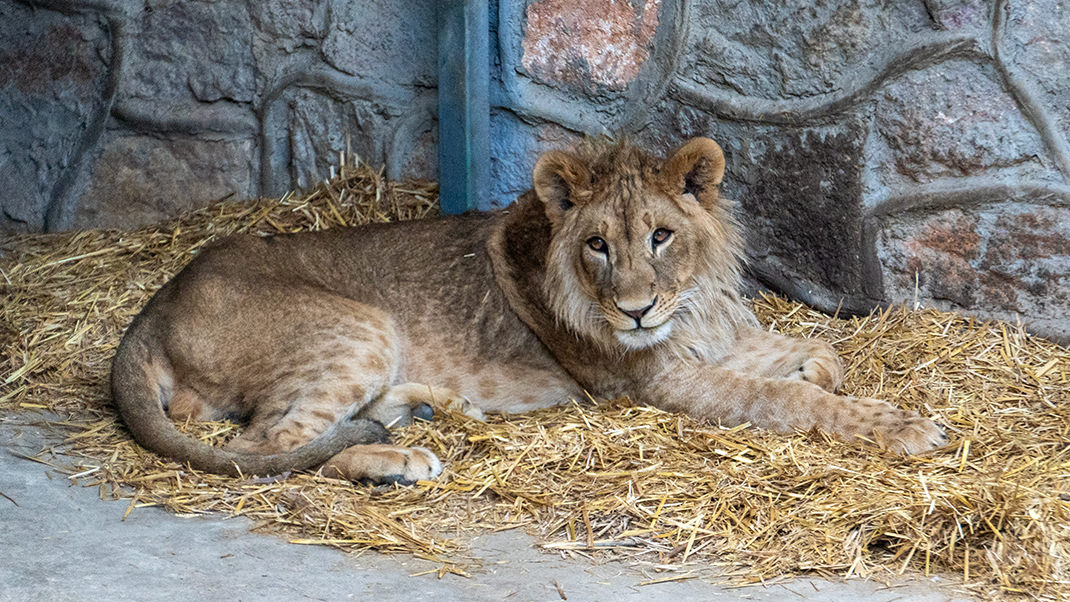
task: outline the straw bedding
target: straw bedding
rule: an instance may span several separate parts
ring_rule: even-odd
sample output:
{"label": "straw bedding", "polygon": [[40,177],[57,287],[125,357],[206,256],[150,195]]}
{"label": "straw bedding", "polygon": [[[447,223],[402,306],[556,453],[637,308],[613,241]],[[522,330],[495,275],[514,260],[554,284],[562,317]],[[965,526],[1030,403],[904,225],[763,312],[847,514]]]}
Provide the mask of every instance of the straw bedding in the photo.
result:
{"label": "straw bedding", "polygon": [[[293,542],[408,553],[442,563],[440,571],[464,574],[478,564],[464,544],[475,532],[522,527],[536,533],[545,548],[565,555],[616,555],[647,563],[654,581],[698,576],[737,583],[768,582],[796,574],[874,576],[943,574],[976,595],[1054,600],[1070,597],[1070,394],[1070,351],[1008,324],[979,322],[950,313],[898,309],[859,319],[836,319],[772,296],[754,304],[763,324],[788,334],[823,337],[835,343],[847,366],[846,393],[884,398],[934,417],[948,427],[952,443],[929,457],[898,458],[868,446],[843,444],[817,434],[781,436],[746,428],[723,428],[621,401],[599,404],[583,399],[559,408],[478,423],[457,414],[395,432],[396,441],[432,448],[448,465],[441,479],[408,487],[367,487],[307,473],[284,478],[236,479],[198,473],[144,451],[130,440],[110,408],[106,384],[109,363],[122,330],[150,295],[206,242],[225,234],[292,232],[436,214],[434,186],[389,182],[364,167],[345,167],[340,175],[302,196],[215,205],[167,223],[131,232],[102,231],[8,237],[0,247],[0,412],[48,410],[70,418],[61,422],[70,432],[64,449],[80,457],[73,466],[44,452],[36,459],[59,464],[79,484],[99,486],[101,497],[129,497],[130,510],[156,504],[179,513],[218,512],[250,516],[261,529],[284,532]],[[236,433],[236,424],[184,424],[187,432],[218,443]]]}

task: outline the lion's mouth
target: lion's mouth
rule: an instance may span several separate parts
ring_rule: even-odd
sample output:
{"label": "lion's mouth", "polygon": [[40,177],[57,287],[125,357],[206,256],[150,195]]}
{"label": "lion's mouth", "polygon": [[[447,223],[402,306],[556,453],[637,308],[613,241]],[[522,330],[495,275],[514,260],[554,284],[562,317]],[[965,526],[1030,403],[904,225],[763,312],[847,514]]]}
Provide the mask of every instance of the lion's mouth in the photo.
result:
{"label": "lion's mouth", "polygon": [[615,335],[618,342],[629,349],[642,349],[650,347],[659,343],[668,338],[672,330],[672,324],[671,320],[666,320],[655,326],[647,326],[637,325],[627,329],[616,329]]}

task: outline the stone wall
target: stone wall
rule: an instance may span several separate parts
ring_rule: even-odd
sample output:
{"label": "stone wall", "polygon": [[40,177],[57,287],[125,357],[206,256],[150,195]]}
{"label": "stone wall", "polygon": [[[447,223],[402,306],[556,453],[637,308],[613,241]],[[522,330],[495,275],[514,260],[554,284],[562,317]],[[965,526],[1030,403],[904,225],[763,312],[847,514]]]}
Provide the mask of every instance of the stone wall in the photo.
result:
{"label": "stone wall", "polygon": [[[848,0],[764,2],[721,0],[492,0],[492,192],[480,207],[505,205],[528,187],[530,169],[539,150],[568,144],[586,133],[624,132],[659,152],[699,134],[720,140],[729,158],[725,194],[739,200],[756,280],[830,311],[862,312],[886,302],[919,302],[1029,323],[1036,331],[1070,341],[1070,4],[1056,0]],[[279,193],[323,178],[346,148],[394,176],[436,177],[435,0],[382,1],[298,0],[242,1],[0,0],[0,215],[0,228],[34,230],[136,225],[224,197]]]}
{"label": "stone wall", "polygon": [[187,208],[231,196],[277,195],[326,177],[342,151],[355,153],[371,164],[385,166],[387,176],[435,178],[436,35],[434,1],[361,2],[294,0],[145,1],[101,0],[0,0],[0,179],[11,195],[0,200],[0,228],[36,231],[103,226],[127,227],[149,223]]}

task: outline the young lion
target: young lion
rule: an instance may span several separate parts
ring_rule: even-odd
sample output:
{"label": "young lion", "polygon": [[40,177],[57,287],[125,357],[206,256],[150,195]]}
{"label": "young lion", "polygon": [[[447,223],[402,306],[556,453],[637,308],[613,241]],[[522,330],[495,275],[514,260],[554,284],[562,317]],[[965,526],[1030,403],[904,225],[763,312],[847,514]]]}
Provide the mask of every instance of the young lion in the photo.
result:
{"label": "young lion", "polygon": [[[779,432],[817,427],[844,438],[867,437],[896,452],[918,454],[947,441],[934,422],[877,400],[837,396],[843,368],[830,344],[792,339],[760,330],[739,292],[741,240],[727,203],[717,195],[724,168],[723,152],[714,141],[699,137],[663,161],[627,144],[588,144],[573,152],[553,151],[542,154],[533,172],[534,187],[506,211],[264,238],[234,237],[206,250],[158,292],[129,328],[113,361],[112,392],[124,420],[141,445],[199,469],[224,473],[273,473],[322,465],[325,473],[352,479],[406,482],[438,476],[441,464],[429,450],[386,445],[384,427],[449,405],[479,418],[485,412],[520,412],[561,403],[586,391],[603,398],[629,397],[638,402],[730,425],[746,422]],[[248,418],[249,427],[223,450],[204,445],[178,433],[164,412],[176,419]]]}

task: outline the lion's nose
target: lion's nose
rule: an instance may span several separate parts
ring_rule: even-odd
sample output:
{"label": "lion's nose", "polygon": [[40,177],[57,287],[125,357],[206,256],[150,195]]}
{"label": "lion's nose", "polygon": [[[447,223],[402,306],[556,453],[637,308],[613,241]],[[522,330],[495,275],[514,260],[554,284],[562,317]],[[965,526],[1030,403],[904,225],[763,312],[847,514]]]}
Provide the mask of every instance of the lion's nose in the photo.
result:
{"label": "lion's nose", "polygon": [[656,296],[654,300],[644,307],[637,309],[627,309],[620,305],[616,305],[621,312],[633,318],[638,323],[656,303]]}

